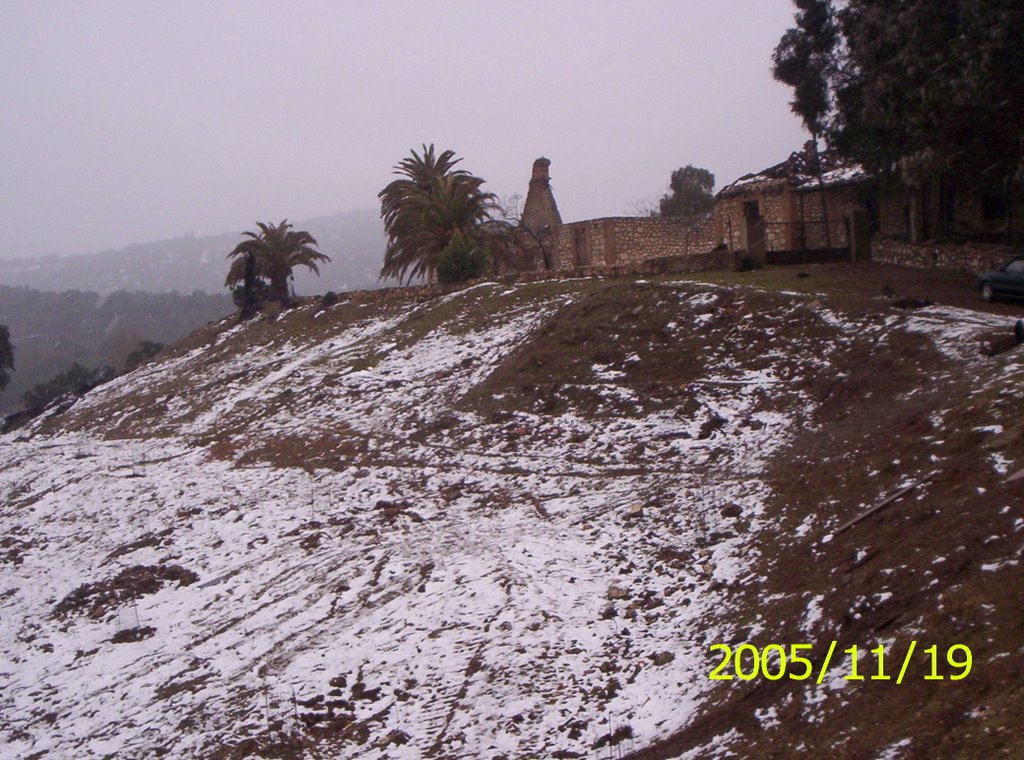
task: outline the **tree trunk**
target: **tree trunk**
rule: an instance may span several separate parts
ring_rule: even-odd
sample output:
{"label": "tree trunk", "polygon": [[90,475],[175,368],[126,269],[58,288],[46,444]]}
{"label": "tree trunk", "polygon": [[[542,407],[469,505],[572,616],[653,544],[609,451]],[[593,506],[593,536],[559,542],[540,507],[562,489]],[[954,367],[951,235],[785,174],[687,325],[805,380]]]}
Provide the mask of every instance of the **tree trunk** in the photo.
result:
{"label": "tree trunk", "polygon": [[820,158],[817,145],[817,134],[812,134],[813,153],[821,200],[822,214],[825,227],[825,233],[826,247],[830,249],[832,246],[831,235],[827,205],[826,192]]}
{"label": "tree trunk", "polygon": [[1004,200],[1006,212],[1004,242],[1007,244],[1013,244],[1017,242],[1016,227],[1017,223],[1016,214],[1016,203],[1015,184],[1011,176],[1007,176],[1004,180]]}
{"label": "tree trunk", "polygon": [[273,277],[271,281],[271,300],[279,302],[282,307],[290,305],[290,299],[287,275]]}
{"label": "tree trunk", "polygon": [[551,255],[544,243],[543,236],[540,241],[540,245],[545,271],[553,271],[554,266]]}
{"label": "tree trunk", "polygon": [[943,233],[941,219],[942,205],[941,201],[942,197],[941,176],[940,172],[935,172],[931,178],[929,187],[928,210],[926,216],[927,223],[925,232],[927,239],[933,239],[938,237]]}
{"label": "tree trunk", "polygon": [[246,320],[252,317],[256,313],[258,306],[256,270],[256,266],[255,255],[251,252],[246,254],[243,291],[243,303],[240,315],[240,320]]}
{"label": "tree trunk", "polygon": [[912,185],[910,189],[910,240],[914,243],[921,243],[926,237],[926,232],[924,220],[924,208],[925,206],[923,189],[917,185]]}

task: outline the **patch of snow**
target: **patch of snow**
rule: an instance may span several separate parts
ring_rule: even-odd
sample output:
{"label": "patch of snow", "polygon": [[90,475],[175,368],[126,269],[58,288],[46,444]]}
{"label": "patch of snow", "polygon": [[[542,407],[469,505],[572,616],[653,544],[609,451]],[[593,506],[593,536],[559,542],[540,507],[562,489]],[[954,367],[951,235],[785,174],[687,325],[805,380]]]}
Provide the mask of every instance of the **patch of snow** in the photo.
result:
{"label": "patch of snow", "polygon": [[978,354],[978,340],[983,333],[1000,329],[1012,331],[1013,325],[1005,317],[982,312],[945,306],[932,306],[916,310],[907,316],[905,326],[909,331],[927,334],[935,344],[948,358],[959,361],[964,361],[976,358]]}
{"label": "patch of snow", "polygon": [[998,424],[994,425],[980,426],[973,428],[976,432],[984,432],[996,434],[1001,434],[1003,431],[1003,426]]}
{"label": "patch of snow", "polygon": [[814,522],[814,515],[808,514],[798,527],[794,530],[794,534],[798,537],[805,537],[810,531]]}
{"label": "patch of snow", "polygon": [[802,631],[808,634],[812,633],[814,628],[823,615],[823,611],[821,604],[824,599],[824,595],[818,595],[813,597],[808,601],[800,627]]}
{"label": "patch of snow", "polygon": [[754,711],[755,718],[759,723],[762,729],[767,730],[778,727],[781,723],[778,718],[778,712],[776,706],[770,706],[765,708],[757,709]]}
{"label": "patch of snow", "polygon": [[990,452],[989,457],[992,462],[993,469],[1000,475],[1007,475],[1014,464],[1000,452]]}
{"label": "patch of snow", "polygon": [[999,562],[982,564],[979,568],[985,572],[995,572],[1007,567],[1014,567],[1019,564],[1019,560],[1006,559]]}
{"label": "patch of snow", "polygon": [[906,751],[912,744],[911,739],[907,738],[893,743],[883,748],[876,757],[875,760],[898,760],[906,756]]}

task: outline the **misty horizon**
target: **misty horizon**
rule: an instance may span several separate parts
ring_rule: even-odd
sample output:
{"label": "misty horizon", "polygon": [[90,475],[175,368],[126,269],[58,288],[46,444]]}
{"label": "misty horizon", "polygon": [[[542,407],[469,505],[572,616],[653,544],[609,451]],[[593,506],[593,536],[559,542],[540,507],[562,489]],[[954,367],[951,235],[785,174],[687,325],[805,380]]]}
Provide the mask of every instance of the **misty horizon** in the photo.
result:
{"label": "misty horizon", "polygon": [[26,258],[117,250],[133,244],[251,229],[257,220],[304,219],[373,208],[397,161],[424,143],[451,150],[501,198],[525,193],[534,158],[550,157],[553,187],[565,220],[632,214],[664,193],[672,170],[691,163],[714,172],[718,186],[783,159],[807,138],[788,105],[792,93],[770,77],[770,54],[794,17],[790,0],[723,5],[704,0],[685,4],[527,3],[501,8],[458,2],[438,8],[403,3],[381,6],[188,3],[165,7],[127,4],[13,3],[0,8],[0,94],[5,104],[0,133],[0,217],[7,231],[0,258]]}
{"label": "misty horizon", "polygon": [[[137,240],[121,245],[89,250],[58,252],[30,255],[0,256],[1,259],[13,262],[21,260],[32,261],[67,258],[79,256],[95,256],[105,254],[122,252],[134,248],[143,248],[180,241],[191,241],[222,238],[226,235],[236,235],[240,238],[245,231],[258,230],[255,219],[245,230],[215,229],[201,232],[189,231],[153,240]],[[372,214],[379,218],[379,208],[359,208],[339,211],[332,214],[324,214],[298,219],[286,219],[300,228],[322,220],[334,220],[339,217]],[[258,220],[277,222],[282,220],[269,218]],[[383,241],[383,224],[381,220],[381,232]],[[228,249],[224,249],[226,257]]]}

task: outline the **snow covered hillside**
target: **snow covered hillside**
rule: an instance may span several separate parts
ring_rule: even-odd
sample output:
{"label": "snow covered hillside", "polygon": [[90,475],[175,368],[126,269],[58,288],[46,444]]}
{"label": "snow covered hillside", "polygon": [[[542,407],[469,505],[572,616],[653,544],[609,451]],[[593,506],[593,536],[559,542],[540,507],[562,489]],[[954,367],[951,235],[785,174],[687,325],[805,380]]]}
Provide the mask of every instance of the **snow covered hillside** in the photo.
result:
{"label": "snow covered hillside", "polygon": [[[821,431],[823,414],[866,350],[892,343],[951,372],[975,360],[977,335],[1008,320],[948,311],[841,313],[810,298],[664,280],[483,285],[417,304],[368,296],[326,309],[311,305],[243,327],[227,320],[193,336],[164,358],[93,391],[64,414],[44,419],[0,442],[0,756],[32,758],[425,758],[615,758],[666,741],[691,724],[710,695],[708,645],[734,639],[741,591],[758,588],[780,528],[765,506],[780,495],[776,464],[807,431]],[[826,505],[822,513],[800,516],[805,536],[849,517]],[[893,471],[872,476],[883,489],[922,474]],[[893,394],[913,393],[913,381],[902,381]]]}

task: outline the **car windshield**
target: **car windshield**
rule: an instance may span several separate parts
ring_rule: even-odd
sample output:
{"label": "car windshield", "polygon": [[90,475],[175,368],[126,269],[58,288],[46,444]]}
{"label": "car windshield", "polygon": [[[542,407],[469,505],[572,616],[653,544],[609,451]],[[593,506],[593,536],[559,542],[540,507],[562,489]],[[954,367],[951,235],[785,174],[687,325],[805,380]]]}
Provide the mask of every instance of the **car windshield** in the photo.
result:
{"label": "car windshield", "polygon": [[1019,259],[1016,259],[1010,262],[1006,265],[1005,270],[1008,273],[1024,273],[1024,257]]}

